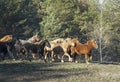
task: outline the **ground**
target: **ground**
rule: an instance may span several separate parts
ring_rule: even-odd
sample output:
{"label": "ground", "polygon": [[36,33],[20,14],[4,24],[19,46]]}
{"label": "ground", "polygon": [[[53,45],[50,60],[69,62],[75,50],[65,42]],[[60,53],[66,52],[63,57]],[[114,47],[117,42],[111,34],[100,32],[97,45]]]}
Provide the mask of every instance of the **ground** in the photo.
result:
{"label": "ground", "polygon": [[38,61],[27,62],[25,61],[23,62],[19,61],[7,60],[3,62],[0,62],[0,82],[119,82],[120,80],[120,65],[118,64],[106,64],[92,63],[88,65],[84,63],[72,63],[68,62],[62,63],[60,62],[46,63]]}

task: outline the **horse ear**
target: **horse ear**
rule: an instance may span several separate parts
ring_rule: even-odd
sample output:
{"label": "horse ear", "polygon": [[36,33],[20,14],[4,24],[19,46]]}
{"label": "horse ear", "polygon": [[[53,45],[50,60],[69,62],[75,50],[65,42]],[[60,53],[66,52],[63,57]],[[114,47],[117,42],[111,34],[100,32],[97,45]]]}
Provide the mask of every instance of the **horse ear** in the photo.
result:
{"label": "horse ear", "polygon": [[73,39],[78,40],[79,40],[77,37]]}
{"label": "horse ear", "polygon": [[36,37],[38,37],[37,33],[35,36]]}
{"label": "horse ear", "polygon": [[9,35],[12,37],[13,37],[13,35]]}
{"label": "horse ear", "polygon": [[96,40],[92,39],[91,39],[92,42]]}
{"label": "horse ear", "polygon": [[90,40],[89,36],[88,38],[87,36],[87,40]]}

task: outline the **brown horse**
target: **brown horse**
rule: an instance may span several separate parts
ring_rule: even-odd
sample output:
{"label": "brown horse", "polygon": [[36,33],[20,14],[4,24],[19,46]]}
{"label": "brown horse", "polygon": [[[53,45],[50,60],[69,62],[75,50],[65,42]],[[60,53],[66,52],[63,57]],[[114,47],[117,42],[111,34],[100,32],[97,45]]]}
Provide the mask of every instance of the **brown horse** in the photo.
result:
{"label": "brown horse", "polygon": [[[83,44],[78,41],[78,39],[74,39],[74,42],[76,42],[76,44],[75,47],[71,47],[70,49],[71,49],[71,56],[73,56],[75,53],[77,54],[80,55],[80,54],[84,54],[85,55],[86,63],[89,64],[88,59],[92,60],[92,55],[90,57],[88,55],[92,49],[92,48],[96,48],[97,50],[98,46],[95,40],[89,40],[89,41],[87,41],[87,43]],[[89,57],[89,58],[88,58]]]}
{"label": "brown horse", "polygon": [[4,36],[4,37],[0,39],[0,42],[6,42],[14,38],[13,37],[12,35],[8,35]]}

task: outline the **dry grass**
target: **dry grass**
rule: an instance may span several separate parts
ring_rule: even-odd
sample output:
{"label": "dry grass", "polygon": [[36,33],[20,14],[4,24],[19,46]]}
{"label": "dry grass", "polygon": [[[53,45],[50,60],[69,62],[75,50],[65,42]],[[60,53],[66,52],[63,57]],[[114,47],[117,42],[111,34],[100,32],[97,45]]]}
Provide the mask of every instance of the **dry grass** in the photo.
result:
{"label": "dry grass", "polygon": [[30,62],[26,62],[14,61],[6,60],[8,61],[0,62],[0,82],[119,82],[120,80],[120,65],[106,64],[99,64],[95,63],[88,65],[87,65],[84,63],[68,63],[70,62],[62,63],[58,62],[54,63],[46,63],[48,64],[38,61]]}

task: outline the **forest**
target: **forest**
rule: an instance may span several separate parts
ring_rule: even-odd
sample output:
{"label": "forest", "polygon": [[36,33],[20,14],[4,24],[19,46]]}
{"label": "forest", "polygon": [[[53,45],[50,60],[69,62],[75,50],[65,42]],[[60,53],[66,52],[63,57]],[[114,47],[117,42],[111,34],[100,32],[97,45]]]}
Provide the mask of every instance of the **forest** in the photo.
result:
{"label": "forest", "polygon": [[69,37],[72,38],[77,37],[81,43],[84,43],[90,39],[94,39],[96,40],[99,47],[97,50],[93,50],[94,60],[99,61],[106,61],[110,62],[111,61],[116,62],[120,62],[120,0],[0,0],[0,38],[8,34],[12,34],[15,37],[19,38],[26,39],[38,33],[42,40],[43,39],[53,40],[59,38],[65,38]]}

